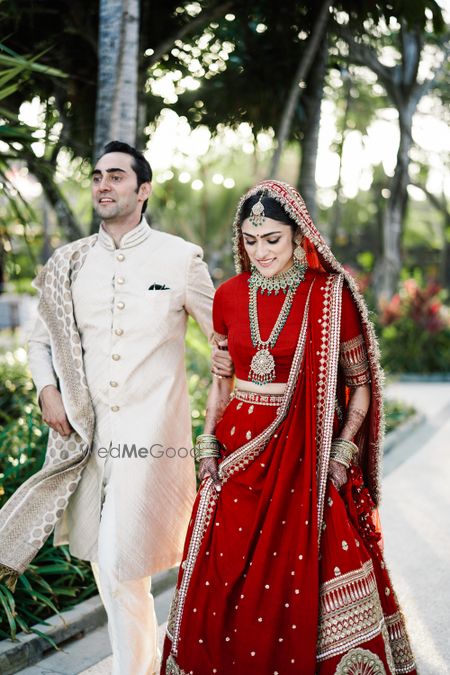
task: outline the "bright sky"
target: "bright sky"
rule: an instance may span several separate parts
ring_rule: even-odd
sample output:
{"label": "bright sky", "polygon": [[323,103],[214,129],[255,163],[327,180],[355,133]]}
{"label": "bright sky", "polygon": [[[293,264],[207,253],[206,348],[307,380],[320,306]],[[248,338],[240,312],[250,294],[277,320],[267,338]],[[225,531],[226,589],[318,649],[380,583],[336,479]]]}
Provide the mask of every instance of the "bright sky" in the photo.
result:
{"label": "bright sky", "polygon": [[[194,190],[199,184],[196,175],[199,159],[208,153],[218,157],[233,149],[241,149],[248,153],[253,152],[253,135],[249,124],[241,124],[237,130],[226,129],[216,138],[212,139],[209,131],[205,126],[191,130],[186,120],[169,109],[163,109],[159,122],[149,141],[147,155],[155,171],[156,179],[162,182],[173,178],[172,167],[182,171],[180,178],[183,182],[195,181]],[[359,189],[368,190],[371,186],[373,166],[382,163],[385,172],[391,176],[395,168],[399,139],[397,113],[392,107],[380,110],[364,136],[358,131],[348,131],[344,142],[342,181],[344,194],[349,198],[355,197]],[[427,154],[427,161],[431,167],[427,186],[430,191],[441,194],[443,186],[450,197],[450,176],[445,164],[446,157],[450,151],[450,130],[445,123],[432,114],[430,99],[423,99],[414,120],[413,131],[414,142]],[[320,193],[327,202],[327,190],[335,187],[338,179],[339,162],[338,155],[331,149],[336,137],[336,111],[332,101],[323,101],[316,180],[319,187],[326,189]],[[268,134],[259,134],[256,140],[260,150],[270,152],[273,146],[272,136]],[[412,195],[417,199],[425,198],[419,190],[415,190]],[[333,200],[334,195],[330,191],[328,199]]]}

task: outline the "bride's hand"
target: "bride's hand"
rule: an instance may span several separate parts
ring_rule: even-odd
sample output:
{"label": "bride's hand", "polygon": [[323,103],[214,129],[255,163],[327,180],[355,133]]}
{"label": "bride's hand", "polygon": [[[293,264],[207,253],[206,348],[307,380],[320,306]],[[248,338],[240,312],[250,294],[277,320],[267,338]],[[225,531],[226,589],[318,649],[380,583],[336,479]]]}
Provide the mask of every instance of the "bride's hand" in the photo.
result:
{"label": "bride's hand", "polygon": [[221,481],[218,472],[218,464],[217,459],[213,458],[205,458],[200,460],[199,467],[199,477],[200,481],[207,477],[211,477],[213,481],[215,489],[219,492],[221,489]]}
{"label": "bride's hand", "polygon": [[329,467],[328,476],[335,486],[337,490],[340,490],[343,485],[347,482],[347,471],[346,467],[342,464],[334,460],[330,460]]}

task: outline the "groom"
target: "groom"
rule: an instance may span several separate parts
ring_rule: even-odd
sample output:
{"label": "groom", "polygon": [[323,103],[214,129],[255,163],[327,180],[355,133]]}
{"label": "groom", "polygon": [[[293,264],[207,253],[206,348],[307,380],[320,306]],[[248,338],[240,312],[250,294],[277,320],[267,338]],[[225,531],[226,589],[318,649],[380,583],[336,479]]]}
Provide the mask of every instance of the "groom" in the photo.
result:
{"label": "groom", "polygon": [[[45,422],[51,427],[52,447],[62,460],[82,435],[92,406],[93,418],[91,451],[55,531],[55,544],[69,543],[72,555],[91,561],[99,590],[106,609],[113,654],[113,675],[149,675],[157,669],[157,626],[150,586],[152,575],[179,562],[195,492],[194,464],[191,452],[191,425],[184,360],[184,342],[188,315],[193,316],[209,339],[212,335],[211,309],[214,289],[199,247],[180,238],[152,229],[143,216],[151,190],[152,171],[143,154],[125,143],[114,141],[106,146],[92,173],[93,206],[102,220],[98,234],[70,244],[54,254],[50,279],[41,276],[41,311],[29,344],[29,360]],[[231,363],[226,352],[215,350],[214,367],[216,375],[231,375]],[[67,326],[65,335],[71,336],[69,365],[66,342],[55,330],[58,320]],[[62,292],[44,293],[54,282]],[[75,389],[70,380],[80,376]],[[89,396],[80,396],[84,387]]]}

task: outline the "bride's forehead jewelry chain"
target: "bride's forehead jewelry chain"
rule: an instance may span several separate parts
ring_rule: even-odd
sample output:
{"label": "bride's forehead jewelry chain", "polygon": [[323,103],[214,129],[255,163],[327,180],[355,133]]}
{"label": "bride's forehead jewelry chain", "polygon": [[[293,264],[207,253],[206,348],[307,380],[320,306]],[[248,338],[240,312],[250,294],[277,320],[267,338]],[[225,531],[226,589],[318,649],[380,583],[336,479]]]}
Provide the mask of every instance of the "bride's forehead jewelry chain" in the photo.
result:
{"label": "bride's forehead jewelry chain", "polygon": [[[255,384],[263,385],[275,381],[275,360],[269,348],[273,349],[288,318],[296,291],[299,285],[304,280],[307,264],[302,265],[294,265],[286,272],[267,279],[254,268],[249,279],[249,316],[252,344],[257,350],[252,359],[248,378]],[[277,319],[268,339],[263,341],[260,334],[257,304],[257,295],[258,289],[269,294],[274,290],[276,294],[282,289],[286,296]]]}
{"label": "bride's forehead jewelry chain", "polygon": [[260,226],[264,223],[265,217],[265,210],[262,201],[266,193],[262,192],[258,200],[253,206],[250,213],[249,218],[250,223],[254,226]]}

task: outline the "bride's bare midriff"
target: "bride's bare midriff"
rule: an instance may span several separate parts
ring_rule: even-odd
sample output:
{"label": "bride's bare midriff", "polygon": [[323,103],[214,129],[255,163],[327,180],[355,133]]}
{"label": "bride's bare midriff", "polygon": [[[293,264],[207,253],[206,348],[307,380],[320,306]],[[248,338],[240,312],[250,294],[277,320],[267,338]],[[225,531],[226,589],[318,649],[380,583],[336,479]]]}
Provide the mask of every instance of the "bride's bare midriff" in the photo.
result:
{"label": "bride's bare midriff", "polygon": [[274,382],[263,385],[259,385],[252,382],[239,379],[236,378],[235,383],[235,388],[241,391],[245,391],[249,392],[256,393],[263,395],[282,395],[286,388],[286,383],[278,383]]}

